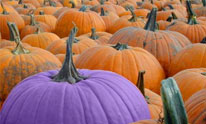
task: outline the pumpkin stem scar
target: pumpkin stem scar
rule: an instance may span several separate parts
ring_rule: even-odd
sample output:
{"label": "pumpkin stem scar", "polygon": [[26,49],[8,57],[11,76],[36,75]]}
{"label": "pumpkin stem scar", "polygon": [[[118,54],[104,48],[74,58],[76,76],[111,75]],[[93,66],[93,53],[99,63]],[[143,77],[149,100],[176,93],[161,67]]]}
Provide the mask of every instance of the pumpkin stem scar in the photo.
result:
{"label": "pumpkin stem scar", "polygon": [[99,37],[96,33],[96,29],[94,28],[91,29],[91,34],[90,38],[94,40],[98,39]]}
{"label": "pumpkin stem scar", "polygon": [[188,16],[188,20],[187,24],[193,25],[198,24],[198,23],[196,19],[196,15],[192,9],[191,3],[192,2],[188,0],[186,1],[186,5]]}
{"label": "pumpkin stem scar", "polygon": [[143,71],[139,71],[137,83],[137,86],[145,98],[144,84],[144,74],[147,72]]}
{"label": "pumpkin stem scar", "polygon": [[3,2],[1,2],[1,6],[3,10],[2,14],[4,15],[8,15],[9,14],[5,8],[3,4]]}
{"label": "pumpkin stem scar", "polygon": [[73,57],[72,50],[72,44],[74,40],[74,38],[76,34],[78,29],[76,28],[78,27],[74,27],[71,31],[69,37],[67,41],[66,50],[66,56],[62,67],[58,74],[54,76],[52,80],[56,82],[67,82],[71,84],[74,84],[78,82],[87,78],[88,77],[84,77],[80,75],[75,67],[75,66],[73,62],[72,55]]}
{"label": "pumpkin stem scar", "polygon": [[117,43],[115,46],[111,46],[115,49],[118,50],[122,50],[129,49],[128,45],[126,44]]}
{"label": "pumpkin stem scar", "polygon": [[150,13],[148,19],[148,20],[144,28],[146,30],[153,31],[153,32],[158,29],[156,28],[158,27],[156,21],[157,8],[153,8]]}
{"label": "pumpkin stem scar", "polygon": [[15,23],[7,22],[8,28],[9,26],[10,35],[10,39],[14,41],[15,41],[16,45],[17,44],[16,48],[11,52],[16,55],[21,54],[27,54],[31,52],[23,47],[21,42],[19,32],[17,27]]}

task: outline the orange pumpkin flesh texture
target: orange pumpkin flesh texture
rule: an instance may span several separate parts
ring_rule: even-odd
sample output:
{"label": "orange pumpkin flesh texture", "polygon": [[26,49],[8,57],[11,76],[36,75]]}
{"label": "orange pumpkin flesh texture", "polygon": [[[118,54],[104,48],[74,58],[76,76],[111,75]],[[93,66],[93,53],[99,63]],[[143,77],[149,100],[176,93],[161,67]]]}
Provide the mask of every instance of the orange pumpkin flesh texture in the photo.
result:
{"label": "orange pumpkin flesh texture", "polygon": [[159,94],[160,90],[160,82],[165,76],[164,72],[161,66],[154,56],[150,54],[150,53],[143,49],[138,47],[120,50],[117,50],[109,46],[97,46],[88,49],[81,54],[80,55],[76,61],[75,64],[77,68],[96,69],[112,71],[117,73],[125,77],[136,85],[137,81],[138,73],[140,70],[144,70],[148,73],[145,74],[145,88],[147,88]]}
{"label": "orange pumpkin flesh texture", "polygon": [[106,29],[105,23],[104,22],[102,18],[96,13],[92,11],[86,10],[85,6],[84,6],[79,10],[72,10],[72,9],[63,13],[58,19],[56,25],[55,33],[60,37],[63,38],[63,37],[67,37],[70,32],[71,28],[72,29],[74,25],[74,22],[77,27],[78,27],[78,31],[77,36],[81,35],[82,34],[89,33],[91,30],[91,28],[95,28],[97,32],[98,31],[105,31]]}
{"label": "orange pumpkin flesh texture", "polygon": [[194,124],[205,124],[206,122],[206,89],[203,89],[198,92],[192,95],[185,103],[185,107],[188,115],[189,123]]}
{"label": "orange pumpkin flesh texture", "polygon": [[185,101],[195,93],[203,89],[206,89],[206,68],[196,68],[192,69],[187,69],[180,72],[173,76],[177,83],[181,92],[184,102]]}

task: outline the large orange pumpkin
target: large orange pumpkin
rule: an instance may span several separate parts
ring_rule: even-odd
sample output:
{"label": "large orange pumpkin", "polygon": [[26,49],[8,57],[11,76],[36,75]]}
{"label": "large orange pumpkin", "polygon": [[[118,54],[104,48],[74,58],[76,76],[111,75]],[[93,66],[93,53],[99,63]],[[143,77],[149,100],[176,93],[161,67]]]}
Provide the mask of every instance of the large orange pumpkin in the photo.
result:
{"label": "large orange pumpkin", "polygon": [[108,43],[111,44],[115,44],[119,42],[121,43],[125,43],[131,46],[137,47],[141,47],[145,49],[151,53],[158,59],[160,63],[163,67],[166,73],[167,73],[170,63],[172,59],[175,55],[178,52],[184,47],[187,45],[191,44],[189,40],[186,37],[179,33],[170,31],[162,31],[157,30],[156,25],[156,15],[157,9],[153,9],[145,26],[144,29],[140,28],[132,27],[125,28],[115,33],[111,38]]}
{"label": "large orange pumpkin", "polygon": [[64,38],[62,37],[67,37],[70,31],[73,27],[73,22],[79,29],[77,35],[78,36],[82,34],[89,33],[91,29],[91,28],[95,28],[98,31],[105,31],[106,29],[105,24],[103,20],[97,13],[90,11],[86,9],[88,7],[84,6],[78,10],[72,9],[68,11],[67,11],[60,15],[57,21],[56,26],[55,32],[59,37]]}
{"label": "large orange pumpkin", "polygon": [[187,69],[182,71],[178,73],[173,76],[177,83],[179,87],[184,101],[188,100],[188,98],[192,96],[195,93],[201,90],[202,89],[206,89],[206,68],[196,68],[192,69]]}
{"label": "large orange pumpkin", "polygon": [[194,124],[205,124],[206,122],[206,89],[203,89],[196,93],[191,96],[185,103],[185,107],[188,115],[189,123]]}
{"label": "large orange pumpkin", "polygon": [[46,49],[48,46],[50,44],[54,41],[60,39],[56,34],[48,32],[41,32],[39,27],[38,27],[36,32],[34,34],[30,34],[24,37],[22,40],[23,43],[27,43],[34,47],[38,47],[44,49]]}
{"label": "large orange pumpkin", "polygon": [[129,47],[125,44],[118,44],[112,47],[108,46],[99,46],[93,47],[88,49],[79,56],[75,63],[75,65],[79,68],[94,69],[98,69],[112,71],[117,73],[125,77],[135,84],[137,83],[138,71],[143,70],[148,71],[145,75],[145,88],[147,88],[159,94],[160,93],[159,88],[160,90],[160,82],[165,76],[164,72],[161,66],[154,56],[150,54],[150,53],[143,49],[138,47],[133,48]]}
{"label": "large orange pumpkin", "polygon": [[61,67],[61,63],[55,56],[48,52],[39,48],[31,47],[24,47],[21,42],[20,39],[19,35],[18,30],[14,23],[9,23],[9,27],[11,31],[12,32],[11,37],[15,37],[15,42],[18,44],[14,47],[7,47],[0,49],[0,80],[0,104],[2,104],[13,87],[22,80],[29,76],[36,74],[36,73],[44,71],[53,69],[57,69]]}

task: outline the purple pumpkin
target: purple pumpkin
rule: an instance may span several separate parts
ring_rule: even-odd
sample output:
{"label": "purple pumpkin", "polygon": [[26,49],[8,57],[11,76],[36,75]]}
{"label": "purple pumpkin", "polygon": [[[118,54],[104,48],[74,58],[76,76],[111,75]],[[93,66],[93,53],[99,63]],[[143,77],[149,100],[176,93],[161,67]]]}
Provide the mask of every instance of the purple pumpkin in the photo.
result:
{"label": "purple pumpkin", "polygon": [[71,50],[72,42],[76,33],[76,28],[72,29],[67,45],[67,52],[63,66],[60,71],[54,70],[37,74],[24,80],[15,87],[10,94],[3,106],[0,116],[0,124],[126,124],[141,120],[150,119],[150,113],[146,102],[143,96],[135,86],[129,81],[123,77],[112,72],[96,70],[76,70],[73,63]]}

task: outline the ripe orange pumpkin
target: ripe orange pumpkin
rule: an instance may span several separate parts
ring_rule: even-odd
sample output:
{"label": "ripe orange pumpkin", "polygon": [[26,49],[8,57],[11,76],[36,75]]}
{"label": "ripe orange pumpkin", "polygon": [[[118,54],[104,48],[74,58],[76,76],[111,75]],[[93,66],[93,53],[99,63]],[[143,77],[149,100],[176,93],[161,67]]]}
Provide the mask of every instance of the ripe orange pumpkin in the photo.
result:
{"label": "ripe orange pumpkin", "polygon": [[186,23],[179,21],[177,21],[171,24],[168,28],[168,30],[175,31],[180,33],[184,35],[189,38],[192,43],[197,43],[201,42],[201,40],[205,37],[206,31],[206,26],[205,22],[199,21],[196,20],[196,15],[193,11],[191,7],[191,5],[190,1],[186,1],[187,5],[188,15],[189,15],[188,18],[188,22]]}
{"label": "ripe orange pumpkin", "polygon": [[77,36],[78,36],[82,34],[89,33],[91,29],[91,28],[95,28],[98,31],[105,31],[106,29],[105,24],[103,20],[97,13],[87,10],[87,8],[88,7],[84,6],[78,10],[72,9],[61,14],[57,21],[56,26],[55,32],[59,37],[64,38],[62,37],[67,37],[70,31],[73,27],[73,22],[79,29]]}
{"label": "ripe orange pumpkin", "polygon": [[150,54],[150,53],[143,49],[138,47],[132,48],[129,47],[125,44],[118,44],[112,47],[108,46],[99,46],[93,47],[88,49],[79,56],[75,63],[75,64],[78,68],[95,69],[106,70],[115,72],[125,77],[129,80],[135,84],[137,83],[138,71],[143,70],[148,71],[145,75],[145,88],[147,88],[159,94],[160,93],[159,88],[160,90],[160,82],[165,76],[164,72],[161,66],[154,56]]}
{"label": "ripe orange pumpkin", "polygon": [[205,68],[206,66],[206,62],[205,64],[206,58],[206,53],[205,48],[206,50],[206,45],[201,43],[198,43],[190,45],[187,46],[179,52],[176,55],[172,60],[169,69],[169,76],[172,76],[181,71],[186,69],[195,68]]}
{"label": "ripe orange pumpkin", "polygon": [[44,49],[46,49],[48,45],[52,43],[54,41],[60,39],[56,34],[48,32],[41,32],[39,27],[38,27],[36,32],[34,34],[30,34],[24,37],[22,40],[23,43],[27,43],[34,47],[38,47]]}
{"label": "ripe orange pumpkin", "polygon": [[157,10],[156,8],[152,10],[148,20],[144,28],[145,29],[140,28],[132,27],[125,28],[115,33],[111,38],[108,43],[111,44],[122,43],[127,44],[131,46],[144,48],[145,49],[151,53],[157,58],[167,74],[170,63],[172,59],[176,54],[178,52],[184,47],[192,43],[186,38],[186,37],[179,33],[170,31],[158,31],[156,27],[156,14]]}
{"label": "ripe orange pumpkin", "polygon": [[185,103],[185,107],[188,115],[189,123],[194,124],[205,124],[206,122],[206,108],[205,110],[206,106],[206,89],[203,89],[198,92],[192,95]]}
{"label": "ripe orange pumpkin", "polygon": [[[85,37],[81,38],[75,38],[75,42],[73,44],[72,48],[72,52],[75,54],[79,54],[83,52],[84,51],[89,48],[97,45],[97,43],[93,40],[88,38],[84,38]],[[57,40],[50,44],[46,49],[47,50],[54,54],[65,54],[66,52],[66,39],[59,39],[61,40]]]}
{"label": "ripe orange pumpkin", "polygon": [[[204,68],[195,68],[193,69],[187,69],[182,71],[178,73],[173,76],[177,83],[179,87],[184,101],[186,101],[194,94],[199,91],[203,89],[206,89],[206,69]],[[188,87],[192,87],[190,88],[188,90]]]}
{"label": "ripe orange pumpkin", "polygon": [[12,33],[11,32],[11,37],[15,37],[15,41],[17,45],[14,47],[7,47],[0,49],[0,80],[0,107],[4,101],[11,90],[14,86],[22,80],[29,76],[36,74],[36,73],[52,69],[57,69],[61,67],[61,63],[55,56],[48,52],[39,48],[33,47],[24,47],[21,42],[20,39],[18,30],[14,23],[8,23],[9,27]]}
{"label": "ripe orange pumpkin", "polygon": [[9,40],[10,38],[10,34],[9,29],[7,25],[7,22],[14,22],[17,26],[20,31],[23,27],[24,29],[25,24],[23,19],[22,18],[19,14],[13,12],[9,13],[6,9],[5,7],[4,9],[4,5],[5,4],[1,3],[1,7],[3,8],[3,12],[1,13],[0,14],[0,19],[1,25],[0,30],[2,38],[5,39]]}

